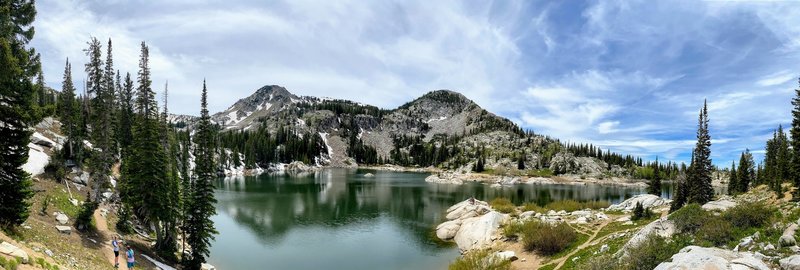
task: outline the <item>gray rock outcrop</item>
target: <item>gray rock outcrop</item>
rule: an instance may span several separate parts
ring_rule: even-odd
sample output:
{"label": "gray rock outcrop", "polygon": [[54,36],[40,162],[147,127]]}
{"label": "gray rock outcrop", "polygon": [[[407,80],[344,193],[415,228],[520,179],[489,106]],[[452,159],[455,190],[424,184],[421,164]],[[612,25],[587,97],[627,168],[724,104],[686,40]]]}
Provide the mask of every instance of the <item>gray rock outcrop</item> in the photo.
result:
{"label": "gray rock outcrop", "polygon": [[644,208],[654,208],[662,206],[667,205],[671,202],[671,200],[662,198],[658,196],[650,194],[640,194],[626,200],[618,204],[615,204],[608,207],[608,210],[625,211],[632,211],[636,207],[637,203],[641,203]]}
{"label": "gray rock outcrop", "polygon": [[507,220],[510,216],[492,210],[486,202],[478,200],[466,200],[450,207],[447,211],[447,221],[437,226],[436,231],[437,237],[443,240],[454,240],[461,251],[465,252],[470,250],[484,247],[490,244],[496,235],[501,224]]}
{"label": "gray rock outcrop", "polygon": [[4,242],[0,243],[0,253],[8,255],[14,257],[18,257],[22,258],[23,262],[23,263],[27,263],[29,259],[28,254],[23,250],[7,242]]}
{"label": "gray rock outcrop", "polygon": [[800,255],[794,255],[787,257],[780,260],[779,263],[782,269],[787,270],[800,270]]}
{"label": "gray rock outcrop", "polygon": [[655,270],[713,269],[741,269],[770,270],[771,268],[761,260],[755,257],[754,254],[747,252],[737,252],[716,248],[707,248],[696,246],[689,246],[684,248],[678,253],[671,257],[671,262],[664,262],[658,265]]}

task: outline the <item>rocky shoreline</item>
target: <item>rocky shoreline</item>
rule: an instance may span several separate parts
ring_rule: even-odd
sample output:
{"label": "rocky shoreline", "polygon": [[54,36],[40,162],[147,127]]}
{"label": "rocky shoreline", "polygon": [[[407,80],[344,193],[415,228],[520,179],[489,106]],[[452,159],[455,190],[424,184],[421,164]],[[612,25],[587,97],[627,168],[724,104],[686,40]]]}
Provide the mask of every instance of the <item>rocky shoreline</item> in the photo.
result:
{"label": "rocky shoreline", "polygon": [[[513,269],[531,269],[547,265],[560,269],[567,261],[586,260],[600,256],[621,260],[632,254],[654,234],[669,240],[682,233],[668,213],[671,201],[654,195],[642,194],[602,209],[586,209],[569,212],[546,210],[540,212],[528,211],[520,213],[520,207],[508,214],[498,212],[487,202],[471,199],[460,202],[446,210],[446,220],[435,228],[436,236],[443,241],[454,241],[464,256],[476,251],[489,251],[490,256],[511,261]],[[699,242],[694,242],[675,251],[655,268],[662,270],[687,269],[800,269],[800,248],[795,240],[800,221],[789,220],[784,222],[776,221],[771,226],[783,232],[778,240],[758,231],[739,240],[734,240],[739,244],[708,247]],[[592,236],[572,252],[560,257],[544,257],[521,249],[515,240],[507,238],[503,233],[506,226],[527,221],[537,219],[551,224],[566,223],[577,230]],[[800,211],[800,204],[783,199],[777,199],[765,188],[758,189],[736,197],[723,196],[700,206],[705,212],[721,215],[738,205],[758,202],[776,206],[783,215]],[[636,204],[656,212],[656,218],[639,224],[631,219]],[[608,230],[604,236],[595,238],[600,230]],[[527,257],[527,262],[516,260]],[[612,241],[623,241],[615,245]]]}
{"label": "rocky shoreline", "polygon": [[436,172],[425,178],[425,182],[445,184],[462,184],[470,182],[477,182],[489,184],[494,187],[499,187],[518,184],[552,184],[575,185],[586,185],[590,184],[611,185],[635,187],[647,187],[647,183],[643,180],[634,180],[616,177],[603,179],[573,175],[564,175],[549,177],[508,176],[486,174],[480,173]]}

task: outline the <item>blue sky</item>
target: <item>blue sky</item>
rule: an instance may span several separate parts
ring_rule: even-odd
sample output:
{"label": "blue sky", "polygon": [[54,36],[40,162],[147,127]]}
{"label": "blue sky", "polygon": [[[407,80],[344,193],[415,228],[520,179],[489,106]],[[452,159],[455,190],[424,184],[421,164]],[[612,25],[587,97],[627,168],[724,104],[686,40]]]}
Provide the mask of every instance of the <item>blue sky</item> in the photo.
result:
{"label": "blue sky", "polygon": [[125,72],[136,73],[139,41],[150,44],[154,84],[159,91],[169,80],[171,112],[197,115],[202,78],[208,79],[211,111],[220,111],[264,85],[278,83],[296,94],[342,98],[392,108],[434,89],[449,89],[461,92],[485,108],[534,131],[574,142],[591,142],[602,147],[651,159],[687,160],[694,143],[697,114],[705,98],[709,102],[713,163],[726,166],[746,148],[762,154],[765,142],[777,125],[790,123],[790,103],[800,75],[800,2],[644,1],[269,1],[73,1],[39,0],[34,45],[41,54],[47,84],[59,89],[65,58],[70,57],[76,81],[83,81],[84,48],[90,36],[114,40],[115,66]]}

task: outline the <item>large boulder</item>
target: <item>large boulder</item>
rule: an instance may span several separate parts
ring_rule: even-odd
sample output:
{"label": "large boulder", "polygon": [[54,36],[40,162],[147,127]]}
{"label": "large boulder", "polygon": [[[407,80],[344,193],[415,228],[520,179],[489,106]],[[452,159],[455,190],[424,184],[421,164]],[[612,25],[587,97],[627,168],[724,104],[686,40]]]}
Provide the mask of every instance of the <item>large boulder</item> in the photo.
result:
{"label": "large boulder", "polygon": [[671,201],[652,194],[641,194],[630,198],[618,204],[615,204],[608,207],[608,210],[625,211],[632,211],[636,207],[637,203],[641,203],[644,208],[652,208],[659,207],[664,205],[668,205]]}
{"label": "large boulder", "polygon": [[455,237],[457,233],[461,226],[462,222],[461,220],[452,220],[443,223],[437,226],[436,230],[436,234],[439,239],[444,240],[449,240]]}
{"label": "large boulder", "polygon": [[482,216],[469,218],[464,220],[454,238],[455,241],[461,251],[466,251],[484,247],[490,244],[494,236],[501,224],[502,224],[510,217],[506,214],[502,214],[496,211],[492,211]]}
{"label": "large boulder", "polygon": [[23,263],[27,263],[29,259],[28,254],[23,250],[7,242],[4,242],[0,243],[0,253],[5,254],[9,256],[22,258]]}
{"label": "large boulder", "polygon": [[768,270],[772,269],[768,265],[761,260],[755,257],[752,253],[746,252],[737,252],[716,248],[707,248],[696,246],[689,246],[684,248],[678,253],[671,257],[671,262],[663,262],[656,267],[655,270],[672,270],[695,269],[745,269]]}
{"label": "large boulder", "polygon": [[55,218],[58,223],[63,225],[68,223],[69,219],[68,216],[62,213],[58,213]]}
{"label": "large boulder", "polygon": [[653,234],[666,238],[669,238],[676,233],[676,228],[675,223],[665,217],[656,220],[645,226],[633,235],[630,240],[626,243],[620,251],[621,252],[626,255],[628,250],[635,248],[649,236]]}
{"label": "large boulder", "polygon": [[58,225],[54,227],[61,233],[67,234],[71,234],[72,229],[71,228],[70,226],[62,226]]}
{"label": "large boulder", "polygon": [[734,201],[730,199],[719,199],[721,200],[711,201],[707,202],[706,204],[702,205],[702,209],[703,209],[707,211],[724,211],[737,205],[738,204]]}
{"label": "large boulder", "polygon": [[489,206],[480,204],[476,204],[472,205],[471,204],[467,204],[455,209],[447,214],[446,218],[449,220],[463,219],[480,216],[487,213],[491,210]]}
{"label": "large boulder", "polygon": [[796,245],[796,240],[794,236],[799,226],[795,223],[791,223],[785,230],[782,235],[779,239],[779,243],[781,247],[787,247]]}
{"label": "large boulder", "polygon": [[787,257],[780,260],[779,263],[782,269],[787,270],[800,270],[800,255],[794,255]]}

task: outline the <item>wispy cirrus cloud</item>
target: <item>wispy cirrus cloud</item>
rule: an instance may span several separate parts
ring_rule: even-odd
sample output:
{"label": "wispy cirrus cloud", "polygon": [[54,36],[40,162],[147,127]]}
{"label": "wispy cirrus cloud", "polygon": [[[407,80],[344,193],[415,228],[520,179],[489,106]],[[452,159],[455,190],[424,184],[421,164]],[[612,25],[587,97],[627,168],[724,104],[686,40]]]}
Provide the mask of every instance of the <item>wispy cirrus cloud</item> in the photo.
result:
{"label": "wispy cirrus cloud", "polygon": [[705,99],[709,102],[714,161],[725,166],[745,148],[761,153],[765,139],[779,124],[788,125],[791,99],[800,70],[800,6],[790,2],[656,1],[491,1],[478,3],[455,1],[225,1],[97,2],[38,0],[37,34],[32,43],[41,54],[47,83],[58,88],[65,58],[72,60],[76,81],[82,81],[83,49],[90,36],[114,40],[115,65],[122,71],[137,72],[139,41],[146,41],[150,46],[155,89],[159,90],[169,79],[172,112],[196,114],[201,79],[209,80],[212,111],[220,110],[265,84],[281,84],[297,94],[344,98],[391,108],[433,89],[452,89],[463,93],[480,105],[537,132],[572,141],[591,142],[602,147],[650,158],[659,157],[687,161],[693,144],[697,113]]}

